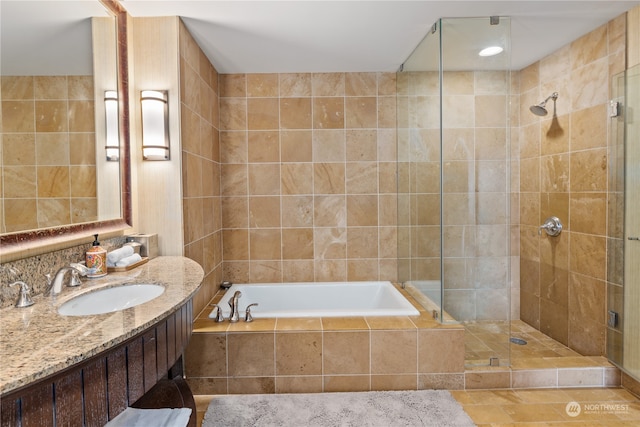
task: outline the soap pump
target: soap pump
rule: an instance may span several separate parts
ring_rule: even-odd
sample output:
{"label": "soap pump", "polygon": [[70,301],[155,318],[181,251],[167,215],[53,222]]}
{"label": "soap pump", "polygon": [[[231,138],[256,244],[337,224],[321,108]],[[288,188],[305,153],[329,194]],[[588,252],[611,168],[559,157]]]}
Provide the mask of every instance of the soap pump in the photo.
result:
{"label": "soap pump", "polygon": [[98,240],[98,234],[94,234],[94,240],[92,246],[86,253],[86,266],[90,269],[92,269],[92,273],[87,274],[87,277],[91,278],[95,278],[105,276],[107,273],[107,251],[100,246],[100,242]]}

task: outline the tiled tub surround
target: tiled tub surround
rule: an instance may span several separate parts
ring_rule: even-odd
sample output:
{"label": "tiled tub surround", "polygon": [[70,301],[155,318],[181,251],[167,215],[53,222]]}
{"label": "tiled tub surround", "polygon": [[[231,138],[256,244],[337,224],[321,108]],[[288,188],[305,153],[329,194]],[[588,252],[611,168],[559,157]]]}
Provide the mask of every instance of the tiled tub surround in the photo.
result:
{"label": "tiled tub surround", "polygon": [[[186,374],[193,393],[197,395],[215,394],[353,391],[407,389],[462,389],[464,385],[464,331],[461,325],[444,325],[437,322],[406,294],[404,295],[421,311],[419,316],[377,317],[295,318],[256,319],[251,323],[217,323],[208,318],[210,308],[204,310],[194,322],[194,333],[185,354]],[[222,297],[218,294],[212,301],[216,302]]]}
{"label": "tiled tub surround", "polygon": [[[545,336],[522,322],[515,322],[515,335],[529,338],[533,343],[526,349],[511,349],[511,366],[479,366],[465,369],[465,341],[469,333],[462,325],[454,323],[441,324],[433,319],[430,311],[425,311],[405,290],[397,288],[420,312],[420,316],[309,318],[254,318],[253,323],[217,323],[208,317],[211,307],[204,309],[194,322],[194,333],[185,354],[186,372],[191,389],[195,395],[256,393],[325,392],[409,389],[553,388],[565,387],[615,387],[621,385],[620,371],[603,357],[587,357],[581,356],[547,337],[546,348],[533,342],[533,337],[525,334]],[[211,302],[216,303],[223,297],[220,292]],[[483,336],[476,328],[475,338]],[[559,348],[547,351],[552,345]]]}
{"label": "tiled tub surround", "polygon": [[[0,394],[4,395],[34,382],[53,375],[123,342],[151,326],[174,311],[192,297],[201,285],[203,275],[202,268],[195,262],[183,257],[158,257],[142,266],[123,273],[111,273],[101,279],[85,280],[79,291],[64,288],[56,303],[52,304],[52,297],[47,298],[40,296],[34,298],[35,304],[29,308],[21,309],[11,307],[0,310],[2,326],[0,334]],[[60,304],[76,295],[103,287],[124,283],[154,283],[163,285],[166,289],[161,296],[144,304],[118,312],[101,315],[74,317],[61,316],[55,311]]]}

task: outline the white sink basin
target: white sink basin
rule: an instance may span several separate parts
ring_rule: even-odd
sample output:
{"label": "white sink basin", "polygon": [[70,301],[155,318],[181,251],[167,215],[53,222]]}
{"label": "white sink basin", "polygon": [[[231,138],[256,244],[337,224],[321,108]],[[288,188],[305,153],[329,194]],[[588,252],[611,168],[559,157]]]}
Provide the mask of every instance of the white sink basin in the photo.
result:
{"label": "white sink basin", "polygon": [[58,314],[69,316],[77,316],[101,314],[113,312],[122,310],[139,305],[152,300],[161,295],[164,291],[164,287],[156,284],[131,284],[108,288],[85,294],[74,298],[61,305],[58,309]]}

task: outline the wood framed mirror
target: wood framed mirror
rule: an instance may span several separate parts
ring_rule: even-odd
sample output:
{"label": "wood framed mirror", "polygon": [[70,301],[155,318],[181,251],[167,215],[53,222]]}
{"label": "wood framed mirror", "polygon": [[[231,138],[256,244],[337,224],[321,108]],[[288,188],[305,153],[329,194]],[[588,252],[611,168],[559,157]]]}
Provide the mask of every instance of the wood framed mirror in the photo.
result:
{"label": "wood framed mirror", "polygon": [[[115,37],[107,42],[112,45],[110,58],[92,48],[93,58],[89,60],[94,72],[93,93],[93,106],[86,107],[93,113],[96,123],[85,133],[69,128],[74,113],[79,121],[89,115],[82,115],[83,101],[78,102],[79,107],[75,108],[72,101],[67,101],[64,114],[68,114],[67,122],[52,131],[49,126],[56,126],[56,114],[51,114],[49,123],[38,123],[46,115],[37,109],[44,105],[62,102],[58,100],[45,100],[40,103],[33,100],[10,100],[9,90],[3,90],[5,96],[2,100],[2,119],[0,129],[2,148],[2,170],[3,184],[1,190],[0,206],[2,214],[2,231],[0,235],[0,261],[4,262],[13,259],[15,253],[38,253],[47,252],[46,248],[63,246],[67,241],[69,247],[82,238],[89,239],[91,235],[117,232],[129,228],[132,223],[129,138],[130,139],[128,88],[127,18],[127,13],[117,0],[96,0],[91,3],[95,11],[98,4],[103,12],[99,17],[89,16],[78,18],[77,23],[66,25],[65,31],[77,31],[80,26],[88,26],[94,32],[89,37],[89,42],[99,46],[100,38],[111,34]],[[67,180],[70,190],[64,189],[70,198],[74,185],[84,191],[82,186],[96,184],[95,190],[88,188],[85,193],[95,195],[94,210],[86,218],[68,213],[69,223],[55,219],[50,226],[46,221],[27,223],[37,225],[30,227],[7,226],[5,214],[13,209],[12,216],[37,216],[46,217],[46,213],[38,212],[38,196],[45,200],[43,187],[51,184],[54,175],[62,168],[53,161],[48,153],[55,152],[51,147],[63,146],[67,153],[67,158],[77,156],[72,145],[74,141],[91,138],[93,132],[95,142],[94,153],[95,165],[85,166],[81,161],[76,169],[67,165]],[[104,133],[106,125],[103,89],[96,84],[95,71],[100,71],[104,64],[113,64],[114,70],[111,86],[117,90],[119,151],[118,162],[110,167],[116,174],[110,179],[101,179],[99,163],[106,158]],[[29,82],[34,86],[24,92],[52,93],[56,84],[64,80],[67,92],[74,92],[70,80],[80,80],[87,76],[53,77],[50,72],[48,77],[15,79],[18,83],[6,87],[24,89],[20,83]],[[44,8],[56,5],[62,14],[65,3],[74,10],[78,11],[78,2],[54,2],[44,1],[40,10],[33,2],[29,2],[29,18],[45,28],[52,18]],[[3,1],[2,17],[3,21],[2,47],[5,52],[5,44],[16,38],[9,36],[10,25],[5,25],[5,19],[11,19],[8,12],[13,2],[19,12],[19,5],[27,2],[15,1]],[[26,117],[32,121],[33,135],[12,128],[11,119]],[[30,164],[27,169],[16,163],[19,157],[45,158],[41,173],[37,165]],[[106,192],[115,193],[116,199],[107,200],[104,215],[99,212],[99,195]],[[96,34],[95,19],[106,21],[108,31]],[[32,118],[19,109],[30,102],[34,104]],[[13,179],[20,168],[31,170],[26,176]],[[33,58],[51,64],[41,53]],[[3,70],[3,83],[11,82],[11,71],[6,78]],[[66,49],[56,57],[74,54]],[[12,196],[14,201],[22,202],[11,205],[6,195]],[[45,130],[43,135],[35,134],[38,126]],[[10,68],[9,64],[16,65],[13,61],[6,62],[3,54],[3,64]],[[52,31],[48,38],[55,39],[60,35]],[[28,32],[22,28],[19,37],[26,37]],[[18,188],[8,186],[11,182],[17,182]],[[57,138],[56,142],[48,146],[44,144]],[[44,209],[55,205],[43,203]],[[65,61],[70,63],[74,57],[70,56]],[[33,192],[33,197],[28,195],[29,191]],[[31,43],[40,43],[36,39]],[[62,204],[71,203],[64,200]],[[77,183],[71,182],[74,177]]]}

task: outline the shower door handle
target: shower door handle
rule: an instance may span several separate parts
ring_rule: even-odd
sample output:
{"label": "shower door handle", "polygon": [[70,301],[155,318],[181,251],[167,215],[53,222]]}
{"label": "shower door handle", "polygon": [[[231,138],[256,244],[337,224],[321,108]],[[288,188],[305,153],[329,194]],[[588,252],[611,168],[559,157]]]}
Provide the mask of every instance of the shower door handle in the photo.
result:
{"label": "shower door handle", "polygon": [[628,237],[628,240],[636,241],[640,241],[640,237]]}

